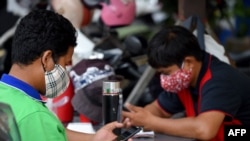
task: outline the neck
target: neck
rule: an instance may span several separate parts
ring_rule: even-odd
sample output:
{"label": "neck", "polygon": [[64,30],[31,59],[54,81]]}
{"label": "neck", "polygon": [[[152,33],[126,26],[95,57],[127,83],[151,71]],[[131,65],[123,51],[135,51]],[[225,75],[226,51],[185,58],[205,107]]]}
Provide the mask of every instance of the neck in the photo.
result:
{"label": "neck", "polygon": [[195,80],[191,82],[191,86],[194,87],[198,84],[197,83],[200,72],[202,66],[202,62],[200,62],[196,61],[194,67],[193,66],[194,79],[192,80]]}
{"label": "neck", "polygon": [[27,66],[25,65],[13,64],[10,70],[9,75],[10,75],[17,78],[18,79],[24,82],[25,82],[33,87],[39,91],[41,90],[40,86],[42,85],[38,83],[43,83],[44,81],[44,77],[42,78],[38,76],[42,76],[38,74],[40,73],[41,74],[42,70],[43,72],[42,67],[40,71],[33,65],[27,65]]}
{"label": "neck", "polygon": [[32,74],[30,71],[28,74],[27,70],[27,67],[22,65],[14,64],[13,64],[10,70],[9,75],[13,76],[31,85],[31,82],[29,78]]}

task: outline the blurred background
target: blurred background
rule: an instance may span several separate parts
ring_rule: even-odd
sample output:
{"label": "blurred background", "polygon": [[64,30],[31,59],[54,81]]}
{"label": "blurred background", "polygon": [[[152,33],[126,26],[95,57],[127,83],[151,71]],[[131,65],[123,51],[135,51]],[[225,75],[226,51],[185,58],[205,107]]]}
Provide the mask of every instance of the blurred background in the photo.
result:
{"label": "blurred background", "polygon": [[[237,60],[239,58],[238,53],[244,52],[249,49],[250,39],[249,41],[250,29],[250,0],[173,0],[135,0],[136,8],[136,12],[135,17],[131,23],[127,26],[114,29],[117,31],[109,33],[118,34],[119,38],[123,39],[129,35],[142,35],[148,39],[159,27],[176,24],[179,20],[183,20],[191,15],[199,15],[209,27],[213,36],[219,43],[223,45],[232,58]],[[103,36],[103,30],[100,26],[100,16],[102,8],[98,4],[105,0],[75,0],[71,1],[63,0],[1,0],[0,3],[0,60],[0,73],[7,72],[10,66],[10,61],[8,53],[10,49],[12,36],[14,27],[19,18],[25,15],[30,11],[36,9],[65,9],[69,11],[66,16],[78,24],[81,23],[80,27],[85,33],[94,38],[90,39],[94,42],[99,42],[98,37]],[[237,64],[239,67],[246,65],[244,61]],[[77,3],[78,7],[73,5]],[[135,28],[126,28],[132,26]],[[79,9],[79,4],[82,5]],[[241,54],[243,57],[245,54]]]}

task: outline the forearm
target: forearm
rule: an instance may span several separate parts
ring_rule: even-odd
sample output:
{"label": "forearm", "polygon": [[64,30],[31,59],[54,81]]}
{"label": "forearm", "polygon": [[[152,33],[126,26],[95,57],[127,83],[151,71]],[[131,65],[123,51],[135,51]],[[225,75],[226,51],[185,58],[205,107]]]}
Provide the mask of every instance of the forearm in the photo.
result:
{"label": "forearm", "polygon": [[201,123],[197,122],[196,118],[194,117],[185,118],[175,119],[164,118],[154,117],[154,119],[144,127],[144,128],[152,130],[156,132],[164,133],[165,134],[183,137],[189,138],[193,138],[202,140],[206,140],[211,138],[216,134],[214,133],[206,133],[206,128],[204,131],[204,125]]}
{"label": "forearm", "polygon": [[144,109],[145,109],[151,113],[156,116],[161,117],[167,118],[171,116],[172,115],[166,112],[162,109],[161,108],[158,104],[157,100],[154,101],[154,102],[145,106]]}
{"label": "forearm", "polygon": [[77,132],[70,130],[66,129],[66,133],[67,135],[68,141],[91,141],[92,140],[94,135],[93,134],[89,134],[85,133]]}

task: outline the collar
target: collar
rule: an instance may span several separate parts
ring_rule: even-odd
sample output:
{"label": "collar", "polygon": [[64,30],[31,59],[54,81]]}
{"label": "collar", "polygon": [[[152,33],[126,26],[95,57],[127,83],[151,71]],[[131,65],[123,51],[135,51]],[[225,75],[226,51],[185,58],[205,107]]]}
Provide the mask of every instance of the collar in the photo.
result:
{"label": "collar", "polygon": [[4,83],[13,87],[22,91],[30,97],[38,101],[42,101],[41,97],[38,91],[35,89],[30,85],[12,76],[7,74],[3,74],[1,79],[0,81]]}
{"label": "collar", "polygon": [[[205,74],[207,70],[208,69],[210,64],[211,64],[211,60],[210,57],[212,57],[211,54],[207,53],[204,53],[204,57],[202,62],[202,66],[199,74],[197,84],[199,84],[201,80]],[[198,86],[200,85],[196,85]]]}

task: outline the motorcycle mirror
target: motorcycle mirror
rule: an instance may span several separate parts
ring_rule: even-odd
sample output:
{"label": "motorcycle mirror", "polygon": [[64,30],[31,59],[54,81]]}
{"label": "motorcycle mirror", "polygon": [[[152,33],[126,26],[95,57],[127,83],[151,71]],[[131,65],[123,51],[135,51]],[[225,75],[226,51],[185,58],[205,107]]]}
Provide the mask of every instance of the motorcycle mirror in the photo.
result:
{"label": "motorcycle mirror", "polygon": [[126,37],[124,40],[124,45],[125,47],[129,52],[132,56],[140,55],[144,53],[145,49],[147,46],[147,40],[145,38],[138,36],[133,35]]}

